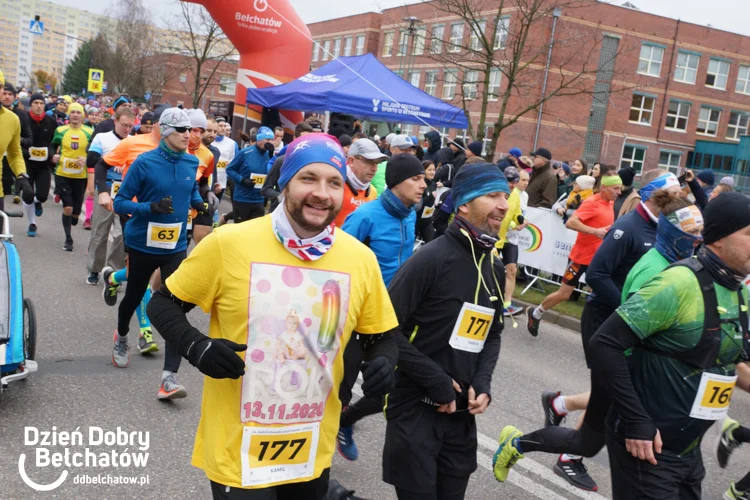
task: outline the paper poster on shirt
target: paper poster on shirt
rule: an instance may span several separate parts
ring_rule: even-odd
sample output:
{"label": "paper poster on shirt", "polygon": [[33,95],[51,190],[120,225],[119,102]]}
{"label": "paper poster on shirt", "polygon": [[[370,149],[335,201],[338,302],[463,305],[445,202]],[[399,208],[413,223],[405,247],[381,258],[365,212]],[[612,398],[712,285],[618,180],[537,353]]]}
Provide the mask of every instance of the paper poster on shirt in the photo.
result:
{"label": "paper poster on shirt", "polygon": [[348,310],[350,289],[350,276],[344,273],[270,264],[253,263],[251,269],[248,315],[247,351],[245,356],[246,372],[242,380],[241,421],[259,424],[293,424],[320,421],[333,388],[332,369],[340,347]]}

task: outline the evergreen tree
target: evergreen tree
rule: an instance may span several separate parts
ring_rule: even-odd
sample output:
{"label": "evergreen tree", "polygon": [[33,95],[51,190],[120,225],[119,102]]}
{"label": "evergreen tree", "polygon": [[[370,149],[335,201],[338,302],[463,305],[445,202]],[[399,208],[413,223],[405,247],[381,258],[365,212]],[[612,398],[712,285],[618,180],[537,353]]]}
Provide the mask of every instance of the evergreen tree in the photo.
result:
{"label": "evergreen tree", "polygon": [[68,94],[72,93],[81,94],[82,90],[87,89],[88,79],[88,71],[92,63],[92,55],[88,44],[82,43],[72,61],[66,67],[63,75],[62,86],[64,92]]}

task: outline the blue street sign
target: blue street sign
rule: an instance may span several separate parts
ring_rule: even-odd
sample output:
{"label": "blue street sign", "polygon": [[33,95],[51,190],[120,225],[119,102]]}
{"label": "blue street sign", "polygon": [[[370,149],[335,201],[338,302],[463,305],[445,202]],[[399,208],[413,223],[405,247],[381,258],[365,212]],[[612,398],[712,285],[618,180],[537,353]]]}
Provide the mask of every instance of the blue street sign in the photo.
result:
{"label": "blue street sign", "polygon": [[39,35],[43,35],[44,31],[44,23],[40,21],[35,20],[31,20],[30,25],[29,32],[33,34]]}

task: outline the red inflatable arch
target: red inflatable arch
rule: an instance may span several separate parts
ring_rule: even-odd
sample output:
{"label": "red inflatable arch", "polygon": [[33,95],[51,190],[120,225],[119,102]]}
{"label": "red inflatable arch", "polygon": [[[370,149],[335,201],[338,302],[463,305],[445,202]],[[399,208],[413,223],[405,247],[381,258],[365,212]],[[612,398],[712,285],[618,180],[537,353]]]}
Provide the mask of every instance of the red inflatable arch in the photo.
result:
{"label": "red inflatable arch", "polygon": [[[203,5],[235,46],[240,56],[236,89],[234,115],[234,130],[242,129],[238,125],[245,115],[246,88],[261,88],[281,84],[295,79],[309,72],[311,59],[312,43],[308,29],[288,0],[182,0]],[[281,111],[282,125],[292,133],[295,125],[302,120],[303,114],[297,111]],[[262,109],[251,105],[247,115],[249,120],[260,122]]]}

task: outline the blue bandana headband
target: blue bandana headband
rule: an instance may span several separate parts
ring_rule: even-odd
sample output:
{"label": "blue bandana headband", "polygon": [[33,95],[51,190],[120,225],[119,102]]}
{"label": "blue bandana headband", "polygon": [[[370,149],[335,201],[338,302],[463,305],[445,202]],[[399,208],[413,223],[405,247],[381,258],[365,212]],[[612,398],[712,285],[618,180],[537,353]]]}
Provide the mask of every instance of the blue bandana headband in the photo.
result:
{"label": "blue bandana headband", "polygon": [[510,193],[509,186],[505,176],[496,165],[485,163],[477,164],[464,165],[456,176],[453,182],[452,193],[455,209],[481,196],[495,192],[499,192]]}
{"label": "blue bandana headband", "polygon": [[657,190],[667,189],[673,186],[678,186],[680,185],[679,181],[675,175],[671,173],[667,173],[655,179],[648,184],[642,187],[639,191],[642,201],[645,202],[649,200]]}
{"label": "blue bandana headband", "polygon": [[284,158],[278,183],[281,191],[288,183],[301,169],[310,164],[317,163],[325,163],[336,169],[342,177],[342,181],[346,179],[346,162],[345,155],[338,141],[331,135],[320,133],[312,133],[298,138],[287,146],[287,150]]}
{"label": "blue bandana headband", "polygon": [[662,213],[659,217],[657,228],[655,247],[657,251],[671,263],[691,257],[697,247],[702,241],[702,237],[693,235],[686,232],[672,222]]}

